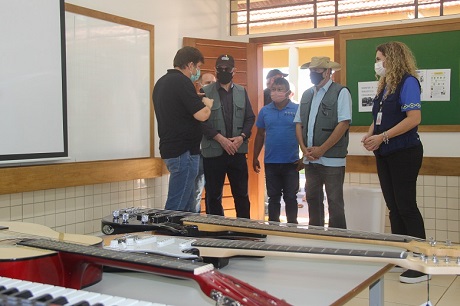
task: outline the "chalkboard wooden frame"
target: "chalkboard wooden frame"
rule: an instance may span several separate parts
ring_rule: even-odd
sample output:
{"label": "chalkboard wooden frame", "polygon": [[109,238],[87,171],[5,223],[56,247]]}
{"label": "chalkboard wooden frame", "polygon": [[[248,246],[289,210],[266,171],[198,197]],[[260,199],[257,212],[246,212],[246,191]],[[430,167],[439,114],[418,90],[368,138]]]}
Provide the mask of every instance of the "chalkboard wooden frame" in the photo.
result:
{"label": "chalkboard wooden frame", "polygon": [[[407,35],[448,32],[460,30],[460,18],[450,18],[446,19],[423,22],[418,22],[365,28],[345,30],[340,31],[338,36],[339,48],[339,62],[343,65],[339,76],[341,84],[347,84],[347,63],[350,67],[354,64],[347,62],[347,42],[355,40],[363,40],[377,38],[400,36],[403,38]],[[456,124],[448,125],[439,124],[435,125],[422,125],[419,126],[419,132],[460,132],[460,125]],[[363,132],[367,131],[368,126],[352,126],[351,132]],[[445,54],[445,50],[439,46],[429,46],[431,47],[439,47],[440,54]],[[451,84],[451,91],[456,84]],[[459,99],[451,94],[451,98]],[[357,108],[353,107],[353,111],[356,112]],[[353,100],[357,101],[357,97]],[[428,47],[430,42],[427,42]],[[371,123],[371,118],[369,124]]]}
{"label": "chalkboard wooden frame", "polygon": [[[164,166],[162,160],[154,157],[154,120],[153,105],[150,100],[150,158],[141,158],[88,162],[64,163],[48,165],[29,166],[7,167],[0,168],[0,194],[6,194],[48,189],[55,188],[61,188],[130,180],[142,178],[147,178],[160,177],[164,171]],[[154,78],[154,26],[152,25],[93,10],[66,3],[65,11],[74,13],[142,29],[150,32],[150,48],[149,52],[150,62],[150,92],[153,92]]]}

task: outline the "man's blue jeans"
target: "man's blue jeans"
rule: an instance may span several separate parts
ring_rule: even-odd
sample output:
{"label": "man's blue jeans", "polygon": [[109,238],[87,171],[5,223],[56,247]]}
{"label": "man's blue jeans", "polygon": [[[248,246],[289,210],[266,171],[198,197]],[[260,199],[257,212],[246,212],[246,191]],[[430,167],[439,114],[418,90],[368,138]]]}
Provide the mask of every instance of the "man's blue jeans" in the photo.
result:
{"label": "man's blue jeans", "polygon": [[164,208],[168,210],[189,211],[193,211],[194,207],[190,207],[191,199],[194,195],[193,191],[195,184],[195,179],[198,175],[198,171],[200,156],[199,154],[191,155],[189,150],[176,158],[164,159],[165,163],[170,174],[168,194],[167,200]]}
{"label": "man's blue jeans", "polygon": [[189,204],[190,210],[191,212],[200,213],[201,211],[201,203],[202,195],[205,184],[205,180],[203,162],[203,158],[200,153],[199,169],[198,174],[195,180],[194,187],[192,192],[192,196],[190,199]]}
{"label": "man's blue jeans", "polygon": [[324,226],[324,206],[323,201],[324,197],[323,190],[323,184],[325,187],[328,202],[329,220],[329,227],[346,229],[346,223],[344,207],[343,190],[343,186],[345,174],[345,167],[329,167],[314,163],[305,164],[306,192],[306,199],[308,204],[309,214],[309,224],[316,226]]}
{"label": "man's blue jeans", "polygon": [[283,197],[285,204],[285,210],[288,223],[297,223],[298,208],[297,195],[299,188],[299,173],[297,170],[297,165],[294,163],[265,163],[266,184],[268,199],[268,205],[269,221],[273,221],[280,222],[281,197]]}

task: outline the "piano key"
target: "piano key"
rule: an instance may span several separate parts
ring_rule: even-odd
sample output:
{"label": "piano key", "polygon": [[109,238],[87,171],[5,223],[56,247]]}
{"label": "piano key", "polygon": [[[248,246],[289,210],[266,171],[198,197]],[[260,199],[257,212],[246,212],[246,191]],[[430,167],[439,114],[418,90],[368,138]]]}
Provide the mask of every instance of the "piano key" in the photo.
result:
{"label": "piano key", "polygon": [[20,291],[16,293],[11,295],[11,296],[24,299],[27,299],[33,296],[33,295],[30,290],[24,290]]}
{"label": "piano key", "polygon": [[[166,306],[165,304],[161,304],[114,296],[87,291],[83,290],[79,290],[39,283],[32,282],[8,278],[0,276],[0,290],[7,290],[7,293],[17,292],[3,298],[7,298],[9,304],[11,300],[11,305],[34,306],[48,305],[52,300],[56,305],[75,306],[81,306],[85,305],[96,306]],[[13,296],[14,294],[21,295],[29,295],[27,291],[31,293],[32,297],[25,299]],[[0,295],[0,306],[2,300],[2,295]]]}

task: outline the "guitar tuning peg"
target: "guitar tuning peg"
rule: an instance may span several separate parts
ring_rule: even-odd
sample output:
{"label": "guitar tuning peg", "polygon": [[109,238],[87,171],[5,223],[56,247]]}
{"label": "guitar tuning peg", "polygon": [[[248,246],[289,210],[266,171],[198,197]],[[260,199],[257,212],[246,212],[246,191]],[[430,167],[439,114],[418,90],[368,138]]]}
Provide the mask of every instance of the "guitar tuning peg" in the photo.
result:
{"label": "guitar tuning peg", "polygon": [[456,265],[460,265],[460,257],[457,257],[456,263],[458,264]]}
{"label": "guitar tuning peg", "polygon": [[437,264],[439,261],[436,255],[433,255],[432,259],[433,263]]}
{"label": "guitar tuning peg", "polygon": [[123,223],[128,223],[129,217],[130,216],[129,213],[123,213],[122,218]]}
{"label": "guitar tuning peg", "polygon": [[449,256],[445,256],[444,261],[447,265],[450,261],[450,260]]}
{"label": "guitar tuning peg", "polygon": [[[420,259],[424,262],[426,263],[428,258],[426,255],[422,254],[420,254]],[[459,258],[460,260],[460,257]]]}
{"label": "guitar tuning peg", "polygon": [[434,247],[435,245],[436,247],[437,242],[436,241],[433,237],[429,237],[429,242],[430,246]]}
{"label": "guitar tuning peg", "polygon": [[446,240],[445,245],[449,247],[452,246],[452,241],[450,240]]}

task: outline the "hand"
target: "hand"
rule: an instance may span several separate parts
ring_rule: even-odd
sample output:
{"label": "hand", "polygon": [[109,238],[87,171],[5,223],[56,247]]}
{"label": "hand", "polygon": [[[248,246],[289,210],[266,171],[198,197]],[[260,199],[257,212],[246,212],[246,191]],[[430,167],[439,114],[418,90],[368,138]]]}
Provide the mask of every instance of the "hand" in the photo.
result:
{"label": "hand", "polygon": [[204,97],[203,96],[202,101],[207,107],[212,108],[214,100],[206,97]]}
{"label": "hand", "polygon": [[237,147],[235,143],[229,139],[220,134],[218,134],[214,139],[219,142],[219,143],[226,152],[230,155],[234,155],[237,151],[239,147],[240,146]]}
{"label": "hand", "polygon": [[260,168],[261,170],[260,164],[258,159],[254,159],[253,162],[253,168],[256,173],[260,173]]}
{"label": "hand", "polygon": [[371,135],[373,136],[366,137],[362,140],[364,148],[369,151],[374,151],[378,149],[380,145],[383,141],[383,136],[381,135]]}
{"label": "hand", "polygon": [[307,158],[307,160],[311,161],[318,160],[324,153],[321,148],[322,147],[314,146],[312,147],[308,147],[307,149],[307,153],[303,155]]}
{"label": "hand", "polygon": [[237,148],[238,150],[239,148],[242,144],[244,142],[244,138],[241,136],[238,136],[234,137],[228,139],[233,142]]}

